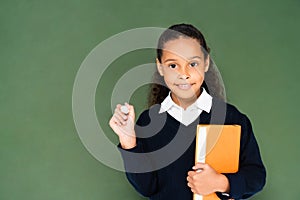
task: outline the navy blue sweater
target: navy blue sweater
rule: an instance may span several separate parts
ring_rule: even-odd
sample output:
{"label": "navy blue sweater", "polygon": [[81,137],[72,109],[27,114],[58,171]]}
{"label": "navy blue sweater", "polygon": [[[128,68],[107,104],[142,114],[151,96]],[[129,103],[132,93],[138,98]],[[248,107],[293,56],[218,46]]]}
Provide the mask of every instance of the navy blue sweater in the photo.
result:
{"label": "navy blue sweater", "polygon": [[217,195],[222,199],[232,198],[237,199],[241,199],[248,198],[262,189],[265,183],[266,173],[265,168],[262,162],[258,146],[252,130],[251,124],[247,116],[241,113],[232,105],[213,99],[212,109],[210,113],[202,112],[197,120],[188,126],[183,125],[166,112],[159,114],[160,105],[156,105],[145,111],[140,115],[135,128],[137,136],[137,146],[132,149],[128,150],[119,149],[123,158],[127,179],[140,194],[153,200],[166,200],[170,199],[175,200],[191,200],[193,195],[190,189],[187,185],[186,179],[188,171],[192,170],[195,160],[195,136],[197,124],[234,124],[241,125],[242,130],[240,146],[240,150],[239,169],[237,173],[231,174],[223,174],[228,178],[230,186],[230,196],[222,196],[222,194],[217,192]]}

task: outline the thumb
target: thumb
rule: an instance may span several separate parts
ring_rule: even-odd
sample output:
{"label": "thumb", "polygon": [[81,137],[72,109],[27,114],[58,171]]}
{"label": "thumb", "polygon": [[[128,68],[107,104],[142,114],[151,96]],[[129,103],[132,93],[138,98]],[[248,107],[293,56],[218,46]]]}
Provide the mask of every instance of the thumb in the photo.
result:
{"label": "thumb", "polygon": [[133,118],[134,119],[135,119],[135,115],[134,106],[131,105],[126,102],[125,105],[129,110],[129,116]]}
{"label": "thumb", "polygon": [[194,170],[200,170],[198,169],[203,170],[206,168],[207,164],[198,162],[191,168]]}

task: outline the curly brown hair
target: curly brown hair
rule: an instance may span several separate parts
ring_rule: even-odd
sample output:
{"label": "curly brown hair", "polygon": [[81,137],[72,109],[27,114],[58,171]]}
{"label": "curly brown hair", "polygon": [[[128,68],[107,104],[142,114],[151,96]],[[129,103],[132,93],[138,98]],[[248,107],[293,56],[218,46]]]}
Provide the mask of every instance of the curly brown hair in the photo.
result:
{"label": "curly brown hair", "polygon": [[[177,39],[180,37],[186,37],[196,39],[199,43],[206,59],[210,52],[209,48],[202,33],[196,28],[192,25],[188,24],[177,24],[171,26],[162,33],[158,41],[157,50],[156,48],[157,55],[157,59],[161,64],[161,59],[163,51],[164,45],[167,42],[171,40]],[[208,93],[212,96],[220,99],[225,101],[225,92],[223,82],[221,78],[220,74],[211,58],[210,59],[210,65],[208,70],[205,75],[205,79],[201,87],[205,88]],[[163,78],[156,69],[153,75],[148,95],[148,106],[150,107],[155,104],[160,104],[166,98],[169,93],[169,89],[166,85]]]}

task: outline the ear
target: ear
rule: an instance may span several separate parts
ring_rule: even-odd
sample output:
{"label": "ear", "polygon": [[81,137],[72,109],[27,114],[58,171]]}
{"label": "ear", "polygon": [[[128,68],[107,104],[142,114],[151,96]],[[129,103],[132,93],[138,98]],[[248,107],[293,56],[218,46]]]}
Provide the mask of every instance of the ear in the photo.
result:
{"label": "ear", "polygon": [[156,63],[157,69],[160,75],[163,76],[163,71],[162,66],[158,59],[156,57]]}
{"label": "ear", "polygon": [[205,71],[206,73],[209,69],[210,63],[210,56],[208,55],[205,62]]}

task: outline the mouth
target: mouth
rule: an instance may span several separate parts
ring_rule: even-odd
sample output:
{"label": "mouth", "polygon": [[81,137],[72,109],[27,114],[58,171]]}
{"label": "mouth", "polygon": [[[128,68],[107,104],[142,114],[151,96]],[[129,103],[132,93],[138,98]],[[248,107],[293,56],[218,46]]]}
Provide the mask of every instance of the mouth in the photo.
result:
{"label": "mouth", "polygon": [[192,86],[193,84],[186,83],[184,84],[175,84],[175,86],[182,90],[189,90]]}

